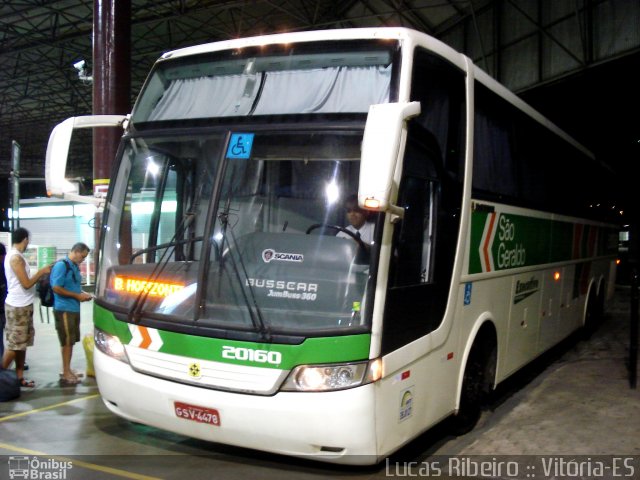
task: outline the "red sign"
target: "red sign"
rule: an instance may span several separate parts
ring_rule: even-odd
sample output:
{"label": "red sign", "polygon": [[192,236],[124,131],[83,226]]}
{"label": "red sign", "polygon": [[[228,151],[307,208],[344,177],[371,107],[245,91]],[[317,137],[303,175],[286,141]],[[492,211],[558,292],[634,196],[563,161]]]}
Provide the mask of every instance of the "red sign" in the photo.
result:
{"label": "red sign", "polygon": [[220,426],[220,416],[218,410],[188,404],[179,402],[174,402],[174,409],[177,417],[201,423],[204,423],[216,426]]}

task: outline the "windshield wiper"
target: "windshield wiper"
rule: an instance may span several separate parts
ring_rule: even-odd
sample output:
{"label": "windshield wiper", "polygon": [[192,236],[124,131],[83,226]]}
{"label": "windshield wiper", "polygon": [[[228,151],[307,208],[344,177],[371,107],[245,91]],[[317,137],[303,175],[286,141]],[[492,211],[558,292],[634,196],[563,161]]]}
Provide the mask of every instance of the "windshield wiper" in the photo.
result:
{"label": "windshield wiper", "polygon": [[[225,204],[225,208],[218,216],[222,226],[221,232],[222,238],[220,246],[220,275],[224,267],[224,246],[227,236],[227,232],[230,232],[229,254],[232,268],[241,291],[242,297],[246,306],[255,329],[262,335],[264,341],[270,342],[272,338],[270,329],[268,325],[265,321],[250,283],[244,260],[235,237],[233,225],[229,222],[230,202],[230,194]],[[233,253],[237,251],[237,262]]]}
{"label": "windshield wiper", "polygon": [[[222,259],[222,253],[225,239],[227,235],[227,228],[230,234],[231,242],[229,250],[229,256],[231,260],[231,266],[240,287],[240,291],[245,304],[254,327],[261,334],[264,341],[271,342],[271,330],[265,321],[250,283],[249,282],[249,276],[233,230],[233,226],[229,222],[229,210],[220,213],[218,217],[223,225],[223,234],[220,252],[220,271],[225,268]],[[237,263],[233,253],[235,251],[238,257]],[[240,268],[237,267],[240,263]]]}

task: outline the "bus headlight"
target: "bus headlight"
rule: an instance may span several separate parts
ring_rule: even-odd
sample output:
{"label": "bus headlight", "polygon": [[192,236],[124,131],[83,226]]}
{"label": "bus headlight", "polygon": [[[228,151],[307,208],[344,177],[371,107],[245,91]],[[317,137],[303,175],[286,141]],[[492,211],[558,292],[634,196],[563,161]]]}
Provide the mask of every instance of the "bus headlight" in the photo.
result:
{"label": "bus headlight", "polygon": [[370,360],[372,361],[342,364],[312,365],[301,365],[292,370],[281,388],[281,391],[331,391],[352,388],[379,380],[382,376],[381,359]]}
{"label": "bus headlight", "polygon": [[96,348],[105,354],[111,357],[126,363],[128,363],[128,361],[124,347],[118,337],[107,333],[98,328],[94,328],[94,337]]}

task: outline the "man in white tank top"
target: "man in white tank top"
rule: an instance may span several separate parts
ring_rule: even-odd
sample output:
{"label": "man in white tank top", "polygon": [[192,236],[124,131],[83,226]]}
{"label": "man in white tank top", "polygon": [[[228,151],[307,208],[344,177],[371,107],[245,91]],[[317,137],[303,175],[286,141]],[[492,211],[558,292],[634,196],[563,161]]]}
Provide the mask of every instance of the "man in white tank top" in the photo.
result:
{"label": "man in white tank top", "polygon": [[18,379],[22,387],[35,387],[34,382],[23,379],[27,345],[32,347],[35,332],[33,325],[33,303],[35,296],[35,286],[39,278],[44,275],[50,273],[51,265],[43,267],[30,277],[29,266],[23,254],[29,243],[29,232],[23,228],[18,228],[12,234],[12,250],[6,255],[4,264],[7,283],[7,296],[5,300],[6,334],[7,343],[2,360],[2,367],[6,369],[14,361]]}

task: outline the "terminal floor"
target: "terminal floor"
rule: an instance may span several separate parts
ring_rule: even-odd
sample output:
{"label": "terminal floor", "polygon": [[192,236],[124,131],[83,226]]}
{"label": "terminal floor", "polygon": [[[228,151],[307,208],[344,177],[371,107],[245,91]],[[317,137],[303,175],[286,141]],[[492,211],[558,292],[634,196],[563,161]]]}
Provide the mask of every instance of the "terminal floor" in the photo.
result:
{"label": "terminal floor", "polygon": [[[438,456],[464,455],[634,455],[637,463],[640,453],[640,390],[629,388],[627,367],[629,338],[629,291],[623,287],[616,290],[616,299],[603,324],[588,342],[573,337],[501,388],[491,409],[485,413],[476,429],[467,435],[456,437],[448,435],[444,424],[434,427],[392,457],[391,461],[369,468],[345,468],[204,442],[128,422],[111,414],[101,402],[94,378],[87,378],[75,387],[59,386],[60,354],[53,322],[47,324],[46,315],[41,319],[36,305],[36,342],[26,355],[30,368],[26,376],[36,382],[36,389],[23,389],[21,397],[15,401],[0,403],[0,479],[9,478],[8,460],[15,456],[73,462],[66,478],[83,478],[250,479],[384,478],[390,476],[389,466],[401,462],[426,462]],[[74,350],[73,367],[83,371],[86,364],[82,347],[79,343]],[[83,333],[91,332],[91,303],[83,304]],[[639,469],[633,477],[640,478]]]}

